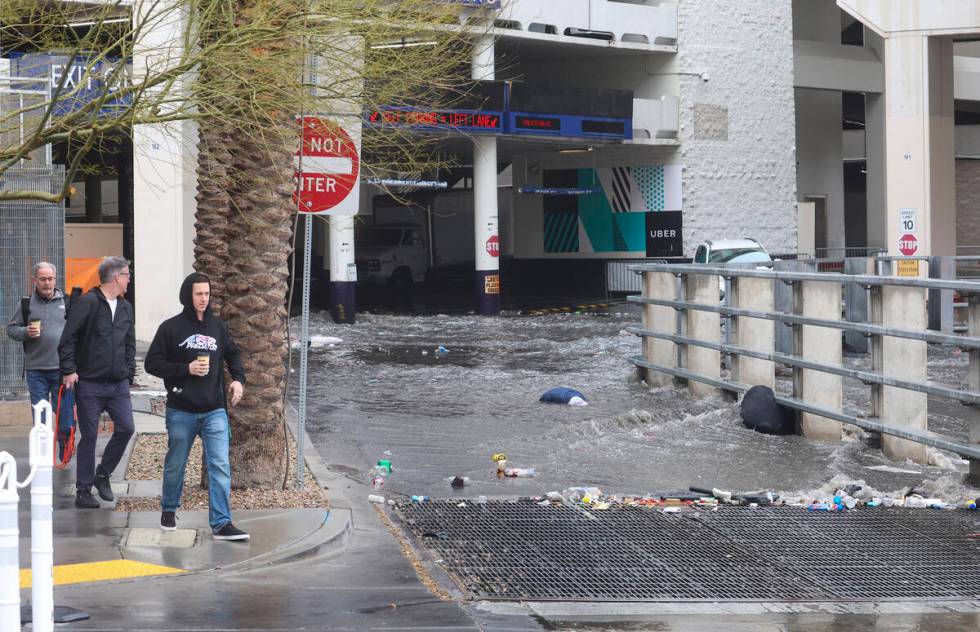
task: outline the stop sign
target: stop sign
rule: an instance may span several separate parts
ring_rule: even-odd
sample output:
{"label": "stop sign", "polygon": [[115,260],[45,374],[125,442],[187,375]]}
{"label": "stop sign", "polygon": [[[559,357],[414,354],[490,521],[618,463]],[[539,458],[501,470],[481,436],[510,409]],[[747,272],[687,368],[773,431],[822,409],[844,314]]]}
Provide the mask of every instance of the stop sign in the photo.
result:
{"label": "stop sign", "polygon": [[[350,197],[358,188],[359,168],[359,148],[344,128],[334,121],[309,116],[303,118],[302,144],[294,159],[296,188],[293,198],[299,212],[316,213],[327,212],[335,208]],[[354,213],[358,202],[357,196],[353,196]]]}
{"label": "stop sign", "polygon": [[899,240],[899,250],[903,256],[913,256],[917,251],[918,245],[916,236],[907,232],[901,236]]}
{"label": "stop sign", "polygon": [[487,253],[492,257],[499,257],[499,237],[496,235],[492,235],[487,239],[485,246]]}

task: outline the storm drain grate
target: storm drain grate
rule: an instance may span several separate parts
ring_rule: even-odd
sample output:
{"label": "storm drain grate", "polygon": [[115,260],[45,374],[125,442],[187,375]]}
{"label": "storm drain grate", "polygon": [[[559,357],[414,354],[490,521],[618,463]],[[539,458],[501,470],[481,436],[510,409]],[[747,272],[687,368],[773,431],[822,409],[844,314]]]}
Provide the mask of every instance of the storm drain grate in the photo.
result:
{"label": "storm drain grate", "polygon": [[838,514],[820,514],[793,507],[735,508],[667,514],[657,510],[632,507],[593,512],[591,518],[574,507],[541,506],[529,501],[458,505],[459,501],[404,505],[397,510],[416,539],[436,552],[445,568],[473,599],[635,601],[784,601],[924,599],[980,599],[980,542],[965,537],[980,530],[976,513],[927,510],[869,509]]}

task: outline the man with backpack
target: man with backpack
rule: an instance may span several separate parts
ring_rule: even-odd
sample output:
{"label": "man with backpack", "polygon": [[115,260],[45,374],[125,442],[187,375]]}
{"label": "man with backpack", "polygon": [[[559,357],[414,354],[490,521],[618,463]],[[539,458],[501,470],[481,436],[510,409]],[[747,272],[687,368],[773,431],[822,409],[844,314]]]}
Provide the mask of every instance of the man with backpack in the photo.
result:
{"label": "man with backpack", "polygon": [[20,307],[10,320],[7,327],[7,334],[9,338],[23,343],[25,374],[32,405],[43,399],[48,399],[55,408],[61,379],[59,367],[58,345],[65,323],[65,296],[56,286],[56,268],[52,263],[39,262],[33,266],[33,290],[30,296],[22,299]]}
{"label": "man with backpack", "polygon": [[[100,285],[73,301],[58,348],[62,378],[66,388],[74,388],[81,439],[77,447],[76,493],[75,506],[81,508],[99,508],[100,504],[91,494],[93,484],[104,501],[113,501],[109,477],[119,462],[134,431],[133,411],[129,388],[135,378],[135,321],[133,307],[124,297],[131,275],[129,263],[124,257],[112,256],[103,259],[98,268]],[[101,463],[96,470],[95,453],[99,419],[103,411],[107,411],[113,421],[114,431],[103,452]]]}

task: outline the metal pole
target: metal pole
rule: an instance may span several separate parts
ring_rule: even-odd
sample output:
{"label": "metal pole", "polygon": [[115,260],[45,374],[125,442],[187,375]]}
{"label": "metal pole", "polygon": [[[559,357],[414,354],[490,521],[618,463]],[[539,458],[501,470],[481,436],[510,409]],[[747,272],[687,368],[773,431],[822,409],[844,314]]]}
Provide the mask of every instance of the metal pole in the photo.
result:
{"label": "metal pole", "polygon": [[19,556],[18,502],[16,461],[12,455],[6,452],[0,452],[0,630],[19,630],[21,626],[20,617]]}
{"label": "metal pole", "polygon": [[53,432],[51,426],[45,420],[53,419],[50,403],[41,399],[34,407],[34,425],[30,433],[30,463],[33,473],[31,488],[31,550],[32,582],[32,629],[36,632],[52,632],[54,624],[53,583],[53,537],[52,504],[53,497],[52,476]]}
{"label": "metal pole", "polygon": [[300,366],[299,403],[296,464],[296,489],[302,489],[304,485],[304,443],[307,407],[308,354],[309,338],[309,318],[310,278],[312,247],[313,215],[307,212],[304,224],[304,246],[302,296],[302,315],[300,339]]}

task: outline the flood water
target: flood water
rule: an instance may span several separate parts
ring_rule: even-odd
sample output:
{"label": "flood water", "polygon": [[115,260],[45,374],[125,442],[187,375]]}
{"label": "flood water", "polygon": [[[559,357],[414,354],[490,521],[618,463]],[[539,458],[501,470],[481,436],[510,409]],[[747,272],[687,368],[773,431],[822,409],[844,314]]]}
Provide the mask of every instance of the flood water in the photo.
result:
{"label": "flood water", "polygon": [[[860,433],[841,443],[826,443],[795,436],[766,436],[742,427],[736,405],[722,396],[698,400],[676,386],[650,389],[626,359],[640,353],[640,339],[623,331],[640,320],[636,308],[622,304],[600,314],[528,316],[509,313],[493,319],[471,315],[358,315],[357,325],[336,325],[323,312],[312,315],[308,416],[307,427],[319,453],[329,465],[366,484],[368,469],[379,459],[391,459],[394,469],[385,492],[446,497],[535,495],[572,486],[598,486],[606,493],[629,494],[685,490],[690,486],[803,493],[858,481],[886,493],[914,486],[924,493],[957,497],[978,492],[962,485],[967,466],[954,455],[936,453],[934,467],[890,462],[880,451],[877,438]],[[930,352],[930,372],[953,384],[965,380],[966,354],[955,356],[950,352]],[[582,390],[590,404],[581,408],[539,403],[539,395],[557,385]],[[933,429],[966,437],[968,425],[959,405],[946,405],[938,409]],[[536,478],[497,479],[491,454],[505,452],[510,466],[536,468]],[[847,402],[867,406],[869,387],[845,380]],[[471,479],[465,490],[453,491],[447,480],[456,474]],[[911,472],[883,472],[869,467],[887,466]],[[867,366],[867,360],[858,358],[851,364]],[[299,319],[292,320],[293,333],[298,333]],[[298,368],[298,351],[293,352],[293,366]],[[296,402],[295,378],[290,393]],[[327,345],[323,337],[340,338]],[[448,353],[436,353],[441,344]]]}

